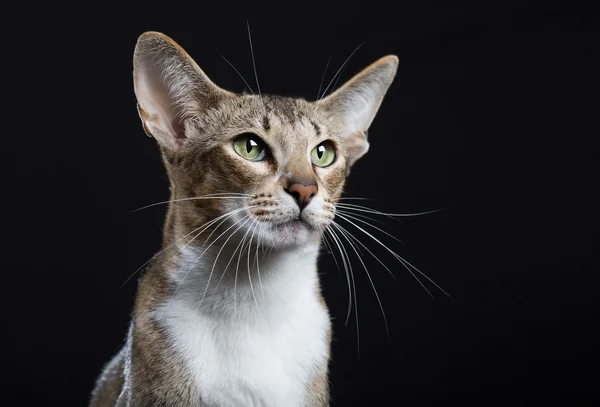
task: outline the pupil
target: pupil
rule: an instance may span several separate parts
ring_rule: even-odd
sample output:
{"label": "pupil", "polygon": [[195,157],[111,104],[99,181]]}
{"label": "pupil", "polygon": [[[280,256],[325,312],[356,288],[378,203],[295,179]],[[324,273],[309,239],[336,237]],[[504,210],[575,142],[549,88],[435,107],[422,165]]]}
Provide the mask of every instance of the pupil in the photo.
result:
{"label": "pupil", "polygon": [[248,138],[246,145],[247,153],[250,153],[255,145],[257,144]]}
{"label": "pupil", "polygon": [[324,146],[319,146],[317,150],[317,154],[319,159],[321,159],[323,157],[324,151],[325,150]]}

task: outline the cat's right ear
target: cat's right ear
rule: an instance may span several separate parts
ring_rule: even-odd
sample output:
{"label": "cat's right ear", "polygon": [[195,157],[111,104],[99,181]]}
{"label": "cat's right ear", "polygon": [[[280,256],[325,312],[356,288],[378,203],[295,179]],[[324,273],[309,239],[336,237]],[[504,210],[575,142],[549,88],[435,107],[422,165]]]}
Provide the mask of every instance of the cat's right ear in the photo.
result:
{"label": "cat's right ear", "polygon": [[162,146],[175,151],[186,139],[192,129],[190,119],[221,100],[235,95],[220,88],[212,82],[187,53],[174,41],[166,35],[156,32],[146,32],[139,37],[135,48],[133,61],[134,71],[134,88],[138,104],[138,110],[145,132],[156,139]]}
{"label": "cat's right ear", "polygon": [[370,147],[367,138],[367,132],[381,104],[383,99],[395,76],[398,64],[398,58],[394,55],[389,55],[378,60],[357,74],[332,94],[316,102],[318,106],[336,120],[344,129],[342,137],[347,154],[348,162],[350,166],[366,153]]}

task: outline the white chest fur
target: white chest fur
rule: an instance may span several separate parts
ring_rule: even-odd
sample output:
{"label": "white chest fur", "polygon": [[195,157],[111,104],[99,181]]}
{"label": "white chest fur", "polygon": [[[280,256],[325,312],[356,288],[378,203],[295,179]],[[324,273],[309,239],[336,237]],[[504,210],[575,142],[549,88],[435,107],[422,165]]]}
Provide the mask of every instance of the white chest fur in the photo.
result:
{"label": "white chest fur", "polygon": [[308,391],[319,370],[327,361],[327,334],[330,324],[328,313],[319,301],[316,268],[317,248],[309,252],[280,254],[260,265],[261,282],[254,281],[253,289],[242,280],[234,288],[229,280],[224,281],[219,289],[210,291],[199,305],[198,301],[207,286],[197,287],[206,271],[201,267],[193,272],[198,278],[191,278],[192,283],[184,287],[156,313],[169,335],[173,345],[180,353],[196,381],[202,401],[200,405],[242,407],[261,406],[294,407],[306,406]]}

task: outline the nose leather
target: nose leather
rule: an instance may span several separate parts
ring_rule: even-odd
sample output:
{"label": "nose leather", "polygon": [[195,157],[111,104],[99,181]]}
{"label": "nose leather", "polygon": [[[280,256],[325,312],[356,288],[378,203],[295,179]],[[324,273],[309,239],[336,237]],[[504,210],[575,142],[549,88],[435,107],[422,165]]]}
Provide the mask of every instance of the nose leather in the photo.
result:
{"label": "nose leather", "polygon": [[307,185],[297,182],[290,185],[287,190],[296,200],[301,210],[310,202],[311,198],[317,194],[318,188],[316,184]]}

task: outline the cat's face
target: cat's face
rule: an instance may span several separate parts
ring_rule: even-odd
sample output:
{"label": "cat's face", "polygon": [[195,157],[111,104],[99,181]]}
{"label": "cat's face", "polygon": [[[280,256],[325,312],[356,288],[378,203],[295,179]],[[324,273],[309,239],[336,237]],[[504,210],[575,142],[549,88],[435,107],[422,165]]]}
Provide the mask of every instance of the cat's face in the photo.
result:
{"label": "cat's face", "polygon": [[185,215],[195,227],[193,219],[215,219],[221,215],[231,227],[231,232],[250,233],[264,245],[277,247],[298,245],[318,240],[322,232],[334,219],[336,200],[340,197],[346,177],[352,164],[368,150],[366,132],[396,71],[397,59],[392,57],[383,58],[366,69],[329,97],[316,102],[275,96],[235,95],[214,85],[182,49],[166,36],[158,33],[146,33],[139,38],[134,59],[134,78],[139,110],[146,132],[157,139],[161,147],[176,199],[201,198],[189,200]]}
{"label": "cat's face", "polygon": [[[179,188],[185,186],[189,190],[185,195],[196,196],[223,194],[212,203],[218,210],[215,215],[233,211],[243,207],[249,208],[236,213],[231,219],[255,230],[255,236],[269,245],[273,243],[284,245],[302,244],[312,237],[318,236],[334,217],[334,202],[341,194],[348,167],[348,158],[337,128],[311,104],[302,100],[273,97],[241,96],[224,101],[213,110],[209,120],[198,119],[200,124],[189,132],[191,141],[179,153],[184,159],[176,181]],[[248,196],[223,199],[228,194],[243,194]]]}

